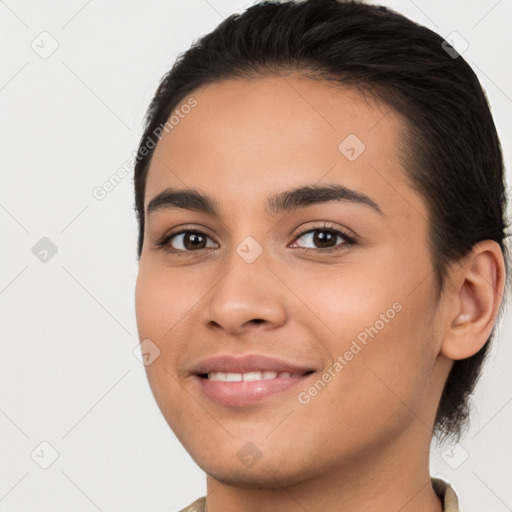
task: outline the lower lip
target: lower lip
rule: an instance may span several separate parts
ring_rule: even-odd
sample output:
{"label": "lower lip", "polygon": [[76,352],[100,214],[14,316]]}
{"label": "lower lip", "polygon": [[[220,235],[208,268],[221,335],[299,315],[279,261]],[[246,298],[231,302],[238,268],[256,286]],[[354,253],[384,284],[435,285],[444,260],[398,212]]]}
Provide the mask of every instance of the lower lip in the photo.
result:
{"label": "lower lip", "polygon": [[241,406],[255,404],[270,396],[286,391],[298,385],[313,374],[308,374],[295,377],[281,378],[253,381],[237,381],[231,382],[210,380],[199,376],[195,376],[199,381],[200,386],[205,395],[214,401],[223,405],[232,406]]}

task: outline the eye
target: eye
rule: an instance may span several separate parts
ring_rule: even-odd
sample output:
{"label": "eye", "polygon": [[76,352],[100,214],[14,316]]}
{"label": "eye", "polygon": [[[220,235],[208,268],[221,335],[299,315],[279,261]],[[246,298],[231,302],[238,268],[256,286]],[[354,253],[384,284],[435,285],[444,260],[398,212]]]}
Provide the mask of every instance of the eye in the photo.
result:
{"label": "eye", "polygon": [[185,230],[180,232],[166,235],[157,241],[155,245],[159,248],[165,247],[169,252],[180,253],[194,252],[205,248],[218,247],[218,246],[209,236],[202,232],[197,230]]}
{"label": "eye", "polygon": [[[315,251],[324,253],[340,250],[347,246],[356,244],[356,240],[343,231],[337,228],[322,225],[318,227],[308,230],[298,235],[291,247],[297,247]],[[203,232],[196,229],[191,229],[165,235],[154,243],[156,248],[163,248],[169,252],[181,256],[187,256],[194,252],[198,252],[203,249],[213,248],[217,248],[218,244],[213,241],[208,235]],[[312,245],[312,247],[305,247],[305,245]],[[296,244],[301,239],[302,243]]]}
{"label": "eye", "polygon": [[343,231],[339,229],[326,226],[321,226],[304,232],[297,237],[296,240],[303,240],[303,244],[308,245],[312,245],[312,247],[305,247],[302,244],[298,246],[307,249],[305,250],[313,249],[314,251],[325,252],[330,252],[339,250],[348,245],[352,245],[356,243],[355,239],[348,235]]}

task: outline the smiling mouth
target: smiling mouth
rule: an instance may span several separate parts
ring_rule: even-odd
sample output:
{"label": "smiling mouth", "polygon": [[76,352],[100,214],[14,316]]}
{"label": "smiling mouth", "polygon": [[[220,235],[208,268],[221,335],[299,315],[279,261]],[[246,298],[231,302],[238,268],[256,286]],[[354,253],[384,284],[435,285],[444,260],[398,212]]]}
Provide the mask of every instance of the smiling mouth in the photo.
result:
{"label": "smiling mouth", "polygon": [[196,373],[195,378],[201,392],[204,396],[220,405],[239,408],[262,403],[268,400],[279,400],[284,392],[288,392],[306,382],[316,372],[312,370],[294,373],[283,371],[279,372],[267,370],[257,371],[252,370],[245,373],[212,371],[207,373]]}
{"label": "smiling mouth", "polygon": [[199,374],[199,377],[212,381],[230,382],[251,381],[271,380],[279,378],[283,379],[299,377],[315,373],[311,370],[301,373],[280,372],[272,371],[254,371],[243,373],[219,372],[211,372],[203,374]]}

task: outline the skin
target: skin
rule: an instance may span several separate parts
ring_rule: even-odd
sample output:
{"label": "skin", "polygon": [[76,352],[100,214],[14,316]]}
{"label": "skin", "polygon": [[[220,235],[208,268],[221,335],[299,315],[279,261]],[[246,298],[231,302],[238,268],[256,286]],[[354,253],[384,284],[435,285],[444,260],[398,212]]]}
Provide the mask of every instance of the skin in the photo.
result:
{"label": "skin", "polygon": [[[221,81],[194,91],[197,106],[160,140],[153,155],[147,181],[145,204],[168,187],[196,189],[215,198],[221,217],[180,209],[160,209],[146,216],[145,236],[136,289],[136,311],[140,340],[148,338],[160,349],[160,356],[146,368],[149,382],[164,417],[189,454],[207,474],[207,512],[324,510],[352,512],[361,511],[441,512],[441,504],[430,485],[428,459],[436,408],[453,360],[469,357],[480,349],[492,330],[503,291],[504,265],[499,245],[484,240],[463,260],[449,269],[446,293],[436,303],[434,277],[427,245],[428,211],[424,199],[411,188],[399,159],[404,121],[394,110],[357,92],[299,76]],[[205,398],[188,369],[206,356],[229,354],[261,353],[315,368],[317,373],[304,384],[247,407],[227,407]],[[347,201],[327,202],[276,215],[264,211],[267,196],[301,185],[337,183],[366,194],[380,207],[382,215],[366,205]],[[299,403],[298,393],[308,390],[366,328],[372,325],[397,302],[402,308],[307,404]],[[185,228],[203,231],[209,238],[208,247],[179,256],[155,245],[160,236]],[[336,237],[338,252],[325,253],[306,232],[323,233],[323,221],[356,237],[355,245]],[[337,148],[348,134],[356,134],[367,149],[351,162]],[[254,237],[263,251],[256,260],[248,264],[235,249],[248,236]],[[236,454],[250,441],[262,458],[247,468]],[[170,248],[186,250],[183,236],[176,236]]]}

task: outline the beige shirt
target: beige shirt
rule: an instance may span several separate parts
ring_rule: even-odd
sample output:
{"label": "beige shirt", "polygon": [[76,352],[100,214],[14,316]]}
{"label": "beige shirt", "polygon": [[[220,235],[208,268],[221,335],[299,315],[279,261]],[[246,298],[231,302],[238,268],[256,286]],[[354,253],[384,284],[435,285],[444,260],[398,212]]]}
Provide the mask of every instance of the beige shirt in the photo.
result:
{"label": "beige shirt", "polygon": [[[447,483],[440,479],[432,478],[432,483],[434,490],[441,500],[443,504],[443,512],[459,512],[458,499],[452,487]],[[205,512],[206,502],[206,497],[201,497],[193,503],[179,512]]]}

